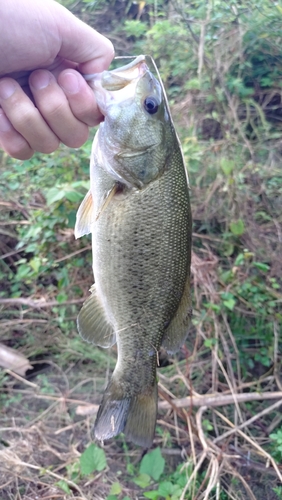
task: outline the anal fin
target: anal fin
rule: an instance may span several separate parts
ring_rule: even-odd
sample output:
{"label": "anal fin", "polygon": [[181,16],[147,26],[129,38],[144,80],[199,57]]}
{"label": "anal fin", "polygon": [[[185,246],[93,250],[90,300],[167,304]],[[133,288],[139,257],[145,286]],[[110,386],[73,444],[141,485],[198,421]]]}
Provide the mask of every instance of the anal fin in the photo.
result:
{"label": "anal fin", "polygon": [[88,342],[101,347],[106,348],[110,347],[116,343],[116,337],[112,325],[108,322],[104,312],[104,309],[97,295],[95,284],[91,288],[91,294],[84,303],[79,313],[77,320],[77,324],[78,330],[82,338]]}
{"label": "anal fin", "polygon": [[165,330],[162,341],[162,345],[168,353],[175,353],[181,346],[184,342],[188,332],[188,328],[191,321],[192,311],[191,303],[190,280],[190,276],[188,276],[185,285],[182,297],[178,308],[172,320],[168,326]]}

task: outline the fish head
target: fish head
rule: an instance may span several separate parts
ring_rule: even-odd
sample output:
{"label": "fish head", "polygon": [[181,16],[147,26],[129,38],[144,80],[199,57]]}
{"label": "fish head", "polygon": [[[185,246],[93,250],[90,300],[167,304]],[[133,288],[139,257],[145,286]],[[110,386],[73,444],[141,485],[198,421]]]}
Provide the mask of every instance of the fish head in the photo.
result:
{"label": "fish head", "polygon": [[114,178],[130,187],[141,188],[159,176],[165,168],[169,154],[172,149],[172,141],[174,137],[172,124],[163,87],[159,80],[155,77],[149,66],[148,56],[139,56],[133,61],[123,67],[96,75],[90,83],[94,91],[98,105],[105,118],[99,129],[98,152],[104,167]]}

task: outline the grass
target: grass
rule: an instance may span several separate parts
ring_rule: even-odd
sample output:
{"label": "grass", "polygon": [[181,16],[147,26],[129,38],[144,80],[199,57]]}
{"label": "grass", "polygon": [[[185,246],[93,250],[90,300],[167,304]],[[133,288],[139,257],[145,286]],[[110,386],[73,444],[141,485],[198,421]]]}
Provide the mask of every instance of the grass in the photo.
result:
{"label": "grass", "polygon": [[[138,21],[128,22],[119,32],[118,20],[112,20],[113,6],[105,2],[103,13],[97,16],[97,27],[105,25],[106,17],[114,28],[113,38],[118,52],[144,52],[152,46],[166,82],[189,173],[194,224],[192,270],[194,312],[192,324],[185,344],[175,358],[160,352],[159,383],[159,413],[153,449],[147,452],[126,442],[121,435],[102,445],[93,444],[91,432],[103,389],[115,364],[116,352],[91,347],[79,338],[74,321],[92,283],[90,242],[88,238],[75,241],[73,235],[75,212],[87,189],[91,140],[78,151],[62,148],[52,155],[37,155],[28,162],[12,161],[3,153],[0,162],[0,256],[0,343],[17,355],[17,368],[5,367],[0,373],[0,498],[20,500],[41,499],[128,500],[145,498],[175,500],[282,499],[281,410],[282,401],[281,228],[281,154],[279,116],[277,72],[280,68],[280,38],[274,29],[281,13],[279,9],[265,13],[263,0],[254,6],[255,17],[250,16],[251,0],[243,8],[237,3],[238,20],[227,4],[215,3],[215,10],[207,11],[206,1],[191,5],[188,17],[185,5],[170,5],[171,19],[166,5],[145,6]],[[79,2],[75,6],[83,17],[92,20],[91,5]],[[169,33],[175,34],[176,46],[163,45]],[[157,22],[157,6],[170,21]],[[206,34],[205,45],[195,45],[199,34]],[[182,23],[182,30],[175,29],[174,19]],[[260,57],[260,66],[254,63],[256,57]],[[194,23],[188,21],[194,12]],[[33,369],[26,369],[27,361]]]}
{"label": "grass", "polygon": [[[93,470],[85,475],[81,471],[81,461],[91,442],[91,430],[106,377],[114,365],[114,354],[97,348],[91,348],[78,337],[74,322],[79,306],[69,293],[67,301],[56,304],[56,287],[47,288],[48,296],[22,298],[2,299],[1,328],[1,341],[27,356],[33,368],[23,377],[8,369],[3,373],[1,385],[1,410],[0,417],[1,439],[1,489],[6,498],[81,498],[85,499],[160,498],[261,498],[252,493],[260,485],[262,495],[271,494],[270,498],[279,498],[279,485],[282,480],[281,471],[272,436],[281,424],[280,407],[282,400],[278,348],[279,332],[273,320],[273,333],[264,339],[268,351],[264,352],[258,338],[250,331],[244,336],[244,316],[239,315],[235,305],[232,311],[221,302],[217,289],[220,284],[218,260],[204,237],[204,246],[194,248],[193,273],[195,308],[193,323],[188,339],[177,358],[169,359],[163,354],[163,367],[159,369],[159,416],[154,447],[159,449],[165,463],[164,473],[156,480],[140,470],[143,450],[125,443],[122,435],[104,444],[105,462],[102,470]],[[258,332],[262,331],[264,323],[258,324],[255,313],[250,316]],[[250,366],[247,362],[252,353],[259,358]],[[88,276],[83,279],[85,291],[89,287]],[[73,269],[69,265],[70,283]]]}

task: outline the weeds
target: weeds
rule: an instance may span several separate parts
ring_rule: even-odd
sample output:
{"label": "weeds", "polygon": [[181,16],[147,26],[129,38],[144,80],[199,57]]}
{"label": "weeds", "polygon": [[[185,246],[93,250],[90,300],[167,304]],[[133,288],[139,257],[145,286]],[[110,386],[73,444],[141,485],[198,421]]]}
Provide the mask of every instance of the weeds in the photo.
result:
{"label": "weeds", "polygon": [[88,187],[91,140],[77,152],[63,148],[49,156],[37,155],[27,162],[13,161],[1,154],[0,207],[1,211],[0,238],[0,288],[1,342],[26,356],[33,368],[23,376],[8,369],[0,372],[0,490],[6,498],[67,498],[125,500],[133,498],[207,500],[282,498],[281,406],[282,402],[281,354],[282,350],[281,213],[282,187],[281,160],[281,38],[281,7],[262,0],[242,3],[200,2],[119,3],[106,0],[94,3],[82,0],[68,7],[103,32],[108,28],[118,54],[151,53],[155,58],[167,87],[189,172],[194,224],[193,258],[192,262],[194,305],[193,323],[184,347],[174,359],[160,353],[159,384],[159,417],[153,449],[143,456],[141,450],[125,443],[121,435],[101,447],[93,444],[91,431],[105,381],[114,365],[115,348],[110,353],[84,343],[77,335],[75,321],[78,310],[92,284],[90,241],[86,238],[74,241],[73,230],[76,210]]}

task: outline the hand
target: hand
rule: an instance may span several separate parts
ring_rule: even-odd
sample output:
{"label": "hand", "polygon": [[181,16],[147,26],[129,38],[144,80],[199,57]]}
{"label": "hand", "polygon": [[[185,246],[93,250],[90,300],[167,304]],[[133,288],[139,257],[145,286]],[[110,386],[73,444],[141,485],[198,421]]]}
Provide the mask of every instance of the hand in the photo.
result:
{"label": "hand", "polygon": [[0,3],[0,43],[1,49],[0,68],[0,145],[9,155],[22,160],[30,158],[35,151],[50,153],[57,149],[60,141],[70,147],[80,147],[88,138],[88,127],[97,125],[101,121],[102,116],[97,106],[93,92],[80,73],[96,73],[107,69],[114,55],[113,47],[110,41],[75,17],[64,7],[52,0],[10,0]]}

